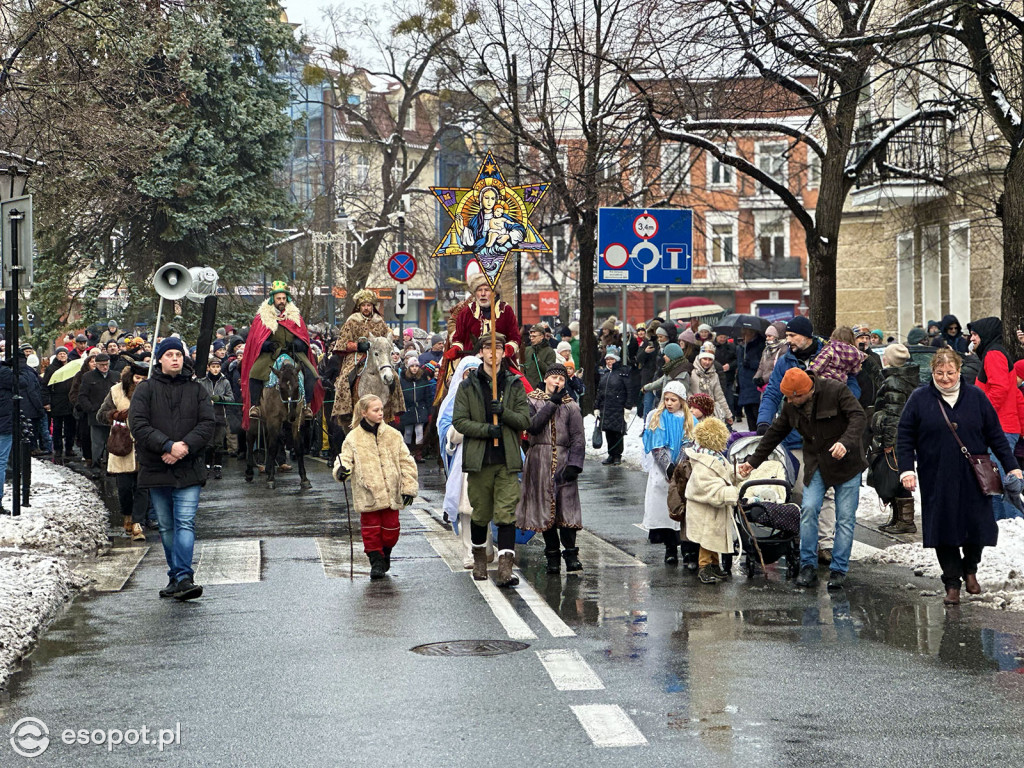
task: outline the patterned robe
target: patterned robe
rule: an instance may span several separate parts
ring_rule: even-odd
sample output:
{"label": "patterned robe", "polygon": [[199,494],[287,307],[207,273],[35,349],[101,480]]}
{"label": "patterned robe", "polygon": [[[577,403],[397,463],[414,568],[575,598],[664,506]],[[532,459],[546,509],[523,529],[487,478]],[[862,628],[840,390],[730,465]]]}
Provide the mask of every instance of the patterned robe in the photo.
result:
{"label": "patterned robe", "polygon": [[[360,338],[390,337],[391,333],[390,329],[380,314],[375,311],[368,319],[357,311],[350,316],[343,325],[333,350],[334,354],[341,356],[341,368],[335,384],[335,400],[332,411],[332,417],[351,415],[353,410],[352,390],[349,381],[350,375],[365,358],[365,354],[357,351],[356,345]],[[388,422],[396,414],[386,415],[385,418]],[[403,406],[398,412],[405,411]]]}

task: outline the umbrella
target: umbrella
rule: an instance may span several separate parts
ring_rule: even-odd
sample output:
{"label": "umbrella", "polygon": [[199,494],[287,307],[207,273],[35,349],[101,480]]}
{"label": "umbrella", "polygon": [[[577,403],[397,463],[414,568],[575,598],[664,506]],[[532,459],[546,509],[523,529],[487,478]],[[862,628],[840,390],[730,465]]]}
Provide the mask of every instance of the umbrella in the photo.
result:
{"label": "umbrella", "polygon": [[734,334],[744,329],[751,329],[763,335],[769,324],[767,319],[748,314],[730,314],[722,318],[714,328],[716,333]]}
{"label": "umbrella", "polygon": [[67,380],[75,376],[83,365],[84,359],[80,358],[68,362],[53,373],[49,380],[49,385],[57,384]]}

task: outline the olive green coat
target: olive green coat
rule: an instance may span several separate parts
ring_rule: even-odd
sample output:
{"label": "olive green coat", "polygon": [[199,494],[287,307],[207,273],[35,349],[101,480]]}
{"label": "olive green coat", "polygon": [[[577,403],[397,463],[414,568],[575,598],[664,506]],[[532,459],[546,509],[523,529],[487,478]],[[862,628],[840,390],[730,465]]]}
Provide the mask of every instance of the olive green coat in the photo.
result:
{"label": "olive green coat", "polygon": [[[486,403],[491,400],[491,381],[481,377],[482,366],[478,373],[472,375],[459,386],[454,403],[452,427],[464,436],[462,467],[464,472],[477,472],[482,469],[490,425],[486,413]],[[500,422],[502,426],[502,441],[507,469],[513,472],[521,472],[523,464],[520,446],[521,435],[530,425],[530,410],[525,390],[519,378],[507,372],[503,381],[499,377],[499,399],[504,407]]]}

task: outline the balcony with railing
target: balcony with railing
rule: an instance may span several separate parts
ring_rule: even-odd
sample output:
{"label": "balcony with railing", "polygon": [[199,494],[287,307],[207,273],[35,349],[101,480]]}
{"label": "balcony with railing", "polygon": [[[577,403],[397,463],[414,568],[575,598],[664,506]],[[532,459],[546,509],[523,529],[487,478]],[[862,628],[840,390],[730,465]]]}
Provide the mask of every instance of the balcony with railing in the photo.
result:
{"label": "balcony with railing", "polygon": [[782,258],[760,259],[752,259],[742,259],[739,264],[739,278],[745,281],[758,280],[800,280],[802,276],[801,271],[801,258]]}
{"label": "balcony with railing", "polygon": [[[944,177],[948,168],[947,121],[938,117],[914,123],[892,136],[879,151],[857,179],[853,199],[856,205],[887,203],[891,205],[906,205],[933,199],[945,193],[936,182]],[[851,149],[854,164],[876,145],[878,138],[896,122],[889,118],[873,121],[857,128]]]}

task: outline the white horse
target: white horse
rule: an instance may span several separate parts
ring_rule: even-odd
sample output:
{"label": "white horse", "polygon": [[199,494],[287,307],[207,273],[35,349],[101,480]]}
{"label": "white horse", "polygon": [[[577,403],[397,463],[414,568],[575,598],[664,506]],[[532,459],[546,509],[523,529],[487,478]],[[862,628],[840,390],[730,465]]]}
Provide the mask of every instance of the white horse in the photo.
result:
{"label": "white horse", "polygon": [[393,346],[389,339],[381,337],[369,338],[370,349],[366,354],[365,361],[358,371],[353,403],[364,395],[374,395],[381,399],[384,406],[384,422],[389,423],[398,415],[406,410],[402,388],[391,357]]}

